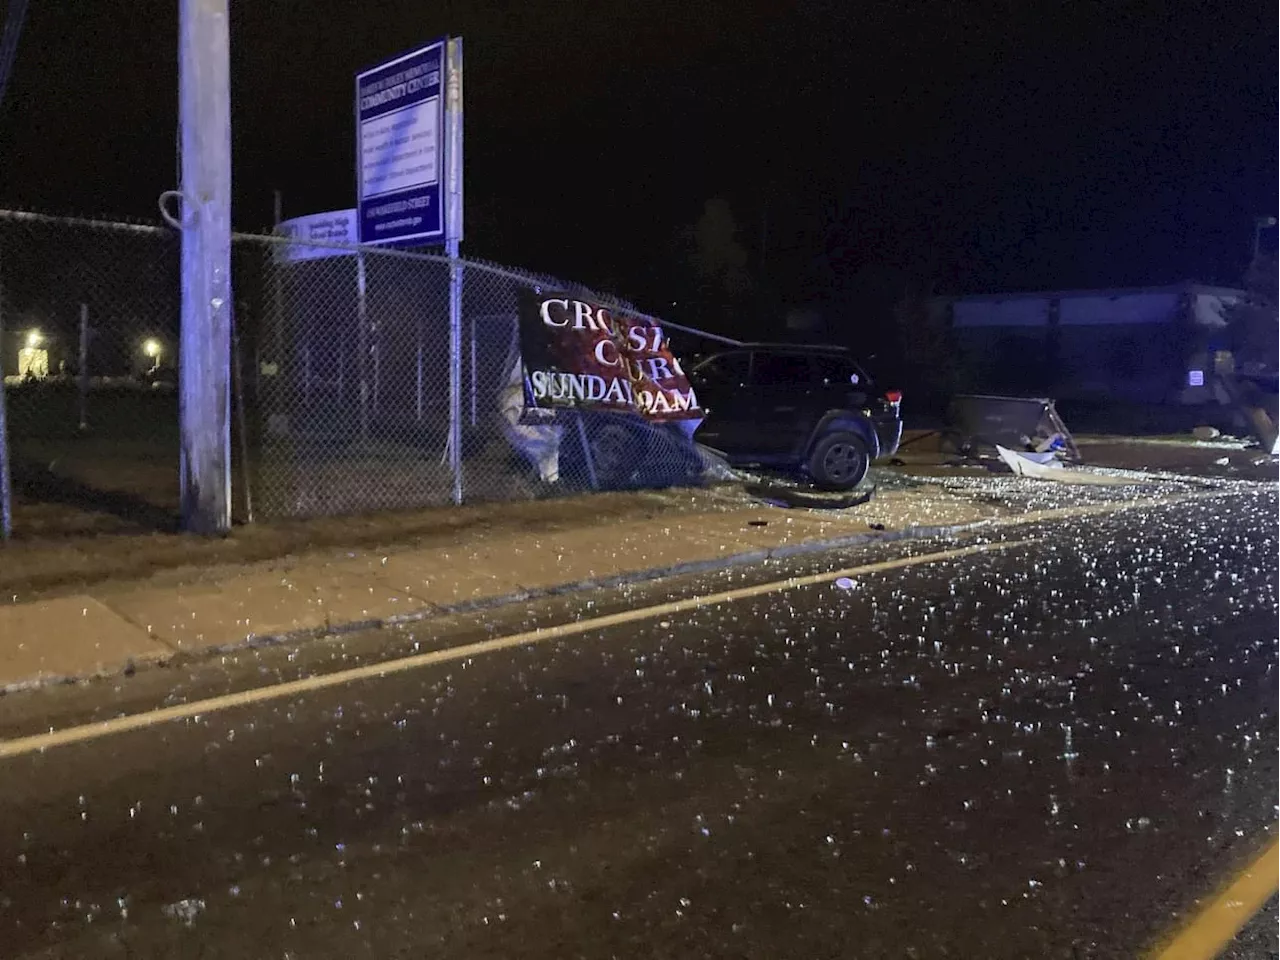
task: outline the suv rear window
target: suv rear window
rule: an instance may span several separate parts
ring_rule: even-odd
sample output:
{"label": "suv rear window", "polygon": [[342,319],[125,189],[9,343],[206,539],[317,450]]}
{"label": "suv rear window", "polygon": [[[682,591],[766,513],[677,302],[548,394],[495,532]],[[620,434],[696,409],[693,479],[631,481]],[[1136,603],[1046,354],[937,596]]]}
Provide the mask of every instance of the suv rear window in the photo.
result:
{"label": "suv rear window", "polygon": [[750,353],[739,352],[716,356],[695,368],[697,373],[704,379],[710,382],[730,384],[743,384],[747,383],[750,361]]}
{"label": "suv rear window", "polygon": [[770,353],[756,353],[753,360],[752,373],[752,384],[760,385],[810,384],[815,374],[807,354]]}
{"label": "suv rear window", "polygon": [[845,385],[853,383],[862,386],[869,386],[871,382],[869,376],[849,357],[827,354],[817,354],[812,357],[815,378],[829,385]]}

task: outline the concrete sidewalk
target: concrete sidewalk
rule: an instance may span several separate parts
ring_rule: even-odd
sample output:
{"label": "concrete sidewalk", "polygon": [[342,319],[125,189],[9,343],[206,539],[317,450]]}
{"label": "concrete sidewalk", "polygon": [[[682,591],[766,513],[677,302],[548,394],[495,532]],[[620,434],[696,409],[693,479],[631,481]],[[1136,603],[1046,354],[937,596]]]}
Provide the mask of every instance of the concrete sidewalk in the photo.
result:
{"label": "concrete sidewalk", "polygon": [[591,497],[582,498],[579,520],[529,532],[507,529],[470,531],[455,544],[411,545],[286,557],[272,562],[165,573],[134,582],[104,582],[75,595],[0,606],[0,692],[64,679],[116,673],[146,663],[253,642],[269,642],[369,628],[556,593],[784,557],[867,541],[955,533],[996,522],[1027,522],[1069,512],[1165,500],[1186,492],[1171,489],[1090,494],[1104,499],[1090,507],[1087,500],[1055,509],[1036,509],[1024,498],[920,484],[884,489],[868,504],[845,510],[782,509],[740,497],[700,510],[650,511],[646,516],[591,518]]}

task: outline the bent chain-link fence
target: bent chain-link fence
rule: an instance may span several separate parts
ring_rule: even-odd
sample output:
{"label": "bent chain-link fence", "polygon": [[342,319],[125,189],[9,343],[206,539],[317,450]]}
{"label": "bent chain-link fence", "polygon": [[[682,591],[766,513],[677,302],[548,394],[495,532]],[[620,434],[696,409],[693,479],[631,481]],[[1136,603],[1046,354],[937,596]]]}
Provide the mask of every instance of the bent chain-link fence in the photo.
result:
{"label": "bent chain-link fence", "polygon": [[569,292],[635,314],[633,307],[577,285],[478,261],[457,261],[462,291],[457,368],[461,443],[457,459],[450,450],[451,348],[449,304],[450,261],[442,257],[370,248],[321,250],[270,238],[237,239],[265,266],[257,380],[263,424],[255,496],[263,515],[300,516],[428,506],[447,503],[520,499],[591,491],[670,486],[700,481],[706,468],[694,445],[678,426],[650,424],[637,416],[586,412],[561,415],[555,424],[525,423],[517,311],[521,290]]}
{"label": "bent chain-link fence", "polygon": [[[235,331],[233,357],[233,498],[237,519],[247,519],[251,490],[257,517],[332,515],[691,483],[703,477],[704,463],[683,430],[616,413],[567,412],[551,424],[526,422],[517,312],[521,291],[565,292],[641,317],[630,305],[571,283],[487,263],[378,248],[330,248],[274,236],[235,235],[232,246]],[[37,536],[171,528],[177,523],[179,472],[178,372],[181,235],[166,227],[54,217],[0,210],[0,365],[3,369],[7,451],[13,483],[12,526],[20,535]],[[450,285],[454,276],[461,286],[456,364],[451,346]],[[669,326],[680,359],[691,357],[700,334]]]}

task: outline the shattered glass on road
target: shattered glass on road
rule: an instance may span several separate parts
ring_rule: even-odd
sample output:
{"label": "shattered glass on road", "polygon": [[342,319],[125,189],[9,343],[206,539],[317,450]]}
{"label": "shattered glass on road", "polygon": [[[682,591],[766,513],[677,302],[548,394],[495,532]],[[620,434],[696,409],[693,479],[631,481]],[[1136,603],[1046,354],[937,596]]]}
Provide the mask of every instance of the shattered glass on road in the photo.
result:
{"label": "shattered glass on road", "polygon": [[[1167,930],[1232,866],[1259,848],[1276,817],[1276,501],[1274,490],[1010,531],[1027,545],[700,609],[243,710],[218,713],[5,763],[0,812],[0,941],[17,957],[375,957],[404,956],[515,957],[1130,957]],[[1062,495],[1096,503],[1110,488],[1028,490],[1027,511]]]}

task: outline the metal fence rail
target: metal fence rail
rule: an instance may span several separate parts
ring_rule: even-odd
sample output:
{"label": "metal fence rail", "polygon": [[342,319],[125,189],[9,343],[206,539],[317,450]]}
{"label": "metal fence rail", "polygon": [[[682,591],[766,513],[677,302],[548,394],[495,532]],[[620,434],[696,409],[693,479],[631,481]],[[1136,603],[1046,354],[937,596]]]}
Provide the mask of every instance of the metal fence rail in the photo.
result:
{"label": "metal fence rail", "polygon": [[[234,498],[239,519],[247,520],[250,488],[258,517],[306,517],[688,483],[701,475],[702,463],[684,431],[614,414],[570,414],[553,425],[524,423],[516,306],[522,290],[564,291],[643,318],[632,306],[573,283],[493,264],[380,248],[333,248],[275,236],[234,236],[235,343]],[[163,227],[0,211],[0,361],[4,374],[0,464],[7,449],[14,496],[6,499],[0,474],[0,507],[20,535],[41,536],[175,527],[178,501],[178,412],[179,234]],[[461,285],[460,342],[451,350],[448,289],[455,270]],[[668,323],[679,355],[705,340],[729,340]]]}

